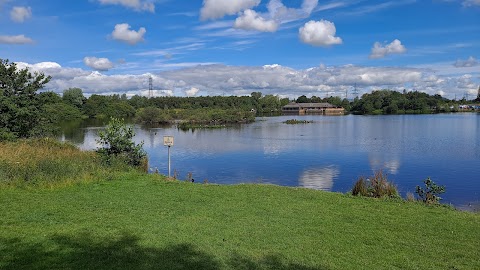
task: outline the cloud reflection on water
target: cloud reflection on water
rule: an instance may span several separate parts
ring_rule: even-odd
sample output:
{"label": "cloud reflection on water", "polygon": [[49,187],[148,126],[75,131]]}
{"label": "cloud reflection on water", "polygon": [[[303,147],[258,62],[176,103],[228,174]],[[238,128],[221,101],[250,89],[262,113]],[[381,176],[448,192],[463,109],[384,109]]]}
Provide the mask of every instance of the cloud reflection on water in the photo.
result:
{"label": "cloud reflection on water", "polygon": [[319,190],[330,191],[332,190],[334,182],[338,177],[340,173],[338,167],[333,165],[323,168],[319,168],[309,169],[305,170],[300,177],[299,181],[299,185],[303,187]]}

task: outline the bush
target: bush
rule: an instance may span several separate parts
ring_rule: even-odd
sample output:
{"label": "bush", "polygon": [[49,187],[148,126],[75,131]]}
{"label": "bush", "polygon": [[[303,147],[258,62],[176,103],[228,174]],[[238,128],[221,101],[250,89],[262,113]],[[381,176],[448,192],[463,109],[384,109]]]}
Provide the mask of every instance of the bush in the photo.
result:
{"label": "bush", "polygon": [[356,196],[356,195],[379,198],[386,197],[394,198],[399,197],[398,191],[396,186],[392,183],[388,181],[387,176],[381,171],[377,171],[372,177],[366,180],[364,177],[360,177],[355,184],[352,190],[352,194]]}
{"label": "bush", "polygon": [[429,178],[428,177],[425,181],[424,179],[425,188],[419,187],[421,186],[416,186],[416,192],[423,202],[427,204],[434,204],[438,203],[441,199],[442,198],[437,195],[444,193],[446,189],[445,190],[445,186],[438,186],[434,181]]}
{"label": "bush", "polygon": [[135,134],[133,128],[125,124],[123,119],[111,118],[105,130],[99,133],[100,139],[96,141],[104,146],[104,147],[97,150],[107,164],[111,164],[119,160],[135,167],[145,167],[146,152],[142,149],[143,142],[137,145],[132,140]]}

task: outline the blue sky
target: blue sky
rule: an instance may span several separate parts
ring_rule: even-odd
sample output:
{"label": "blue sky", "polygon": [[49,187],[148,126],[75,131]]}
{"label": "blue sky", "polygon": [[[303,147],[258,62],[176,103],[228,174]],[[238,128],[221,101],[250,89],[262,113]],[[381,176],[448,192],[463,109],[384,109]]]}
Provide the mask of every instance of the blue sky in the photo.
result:
{"label": "blue sky", "polygon": [[86,94],[148,94],[148,77],[153,77],[155,95],[197,96],[202,95],[247,95],[254,91],[286,97],[335,95],[343,97],[356,85],[361,94],[377,89],[416,90],[434,94],[438,93],[450,98],[476,95],[480,80],[480,0],[416,0],[378,1],[347,0],[342,1],[294,0],[200,0],[193,1],[155,0],[86,0],[66,1],[0,0],[0,58],[17,62],[19,66],[46,73],[54,77],[46,89],[60,93],[70,87],[81,87]]}

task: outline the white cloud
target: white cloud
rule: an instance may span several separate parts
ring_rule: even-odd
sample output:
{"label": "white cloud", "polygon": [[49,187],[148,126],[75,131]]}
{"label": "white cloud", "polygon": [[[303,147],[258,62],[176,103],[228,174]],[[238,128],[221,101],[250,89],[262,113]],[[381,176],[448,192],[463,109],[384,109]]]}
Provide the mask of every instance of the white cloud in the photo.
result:
{"label": "white cloud", "polygon": [[144,36],[146,32],[146,28],[142,27],[137,31],[134,30],[130,30],[131,26],[130,25],[126,23],[121,23],[123,24],[117,24],[115,27],[114,31],[112,32],[112,36],[115,40],[119,40],[120,41],[125,42],[131,45],[134,45],[142,41],[144,41]]}
{"label": "white cloud", "polygon": [[478,65],[478,63],[477,59],[472,56],[471,56],[466,60],[457,60],[454,64],[454,66],[458,68],[461,67],[473,67]]}
{"label": "white cloud", "polygon": [[27,37],[24,35],[17,35],[15,36],[0,36],[0,44],[28,44],[33,43],[33,40],[31,38]]}
{"label": "white cloud", "polygon": [[98,0],[101,4],[105,4],[120,5],[124,6],[128,8],[131,8],[137,11],[144,11],[155,12],[155,7],[154,3],[150,1],[132,0]]}
{"label": "white cloud", "polygon": [[463,1],[462,5],[468,7],[471,6],[480,6],[480,0],[467,0]]}
{"label": "white cloud", "polygon": [[24,7],[16,6],[14,7],[13,7],[10,13],[10,16],[11,18],[14,22],[21,23],[30,18],[31,18],[32,14],[31,8],[29,7]]}
{"label": "white cloud", "polygon": [[342,44],[342,39],[339,37],[335,37],[336,31],[335,25],[331,22],[326,20],[316,21],[311,21],[307,22],[304,26],[299,29],[299,37],[304,43],[309,44],[315,46],[328,46],[333,45]]}
{"label": "white cloud", "polygon": [[284,5],[281,0],[270,0],[267,6],[268,12],[268,16],[278,21],[284,22],[288,22],[295,21],[299,19],[308,18],[311,14],[318,4],[318,0],[303,0],[301,8],[297,9],[293,8],[289,8]]}
{"label": "white cloud", "polygon": [[96,70],[101,71],[107,71],[112,68],[114,66],[112,62],[107,58],[87,57],[86,56],[83,60],[84,64]]}
{"label": "white cloud", "polygon": [[216,19],[224,17],[226,15],[233,15],[241,11],[255,7],[260,4],[261,0],[203,0],[203,6],[200,12],[200,18],[203,20],[212,19]]}
{"label": "white cloud", "polygon": [[191,97],[196,96],[200,90],[197,88],[193,87],[189,90],[186,90],[185,92],[186,96]]}
{"label": "white cloud", "polygon": [[267,20],[263,18],[253,10],[248,9],[243,12],[243,14],[235,20],[234,27],[237,28],[247,30],[254,30],[262,32],[274,32],[278,29],[278,24],[272,20]]}
{"label": "white cloud", "polygon": [[88,94],[143,94],[148,95],[148,78],[153,77],[154,87],[158,94],[184,96],[193,96],[203,93],[210,95],[247,95],[254,91],[286,97],[295,98],[301,95],[312,95],[321,96],[330,95],[344,97],[345,90],[352,90],[355,83],[361,94],[380,89],[390,89],[400,91],[404,89],[421,91],[431,94],[441,93],[448,98],[453,98],[456,93],[459,97],[467,91],[473,94],[478,88],[479,81],[477,75],[468,74],[459,76],[440,76],[426,68],[380,67],[366,67],[349,65],[345,66],[320,66],[307,69],[295,69],[279,65],[251,66],[199,65],[166,71],[160,71],[154,74],[150,73],[155,68],[141,63],[137,64],[146,70],[144,74],[126,74],[106,75],[98,72],[75,68],[62,67],[58,64],[53,62],[45,62],[36,64],[18,63],[19,68],[27,67],[33,71],[43,72],[53,78],[45,89],[61,93],[65,88],[78,87]]}
{"label": "white cloud", "polygon": [[384,46],[379,42],[375,42],[370,55],[369,58],[376,59],[385,57],[386,55],[393,54],[401,54],[406,52],[406,49],[404,45],[402,45],[400,40],[396,39],[395,40],[391,42],[391,43]]}

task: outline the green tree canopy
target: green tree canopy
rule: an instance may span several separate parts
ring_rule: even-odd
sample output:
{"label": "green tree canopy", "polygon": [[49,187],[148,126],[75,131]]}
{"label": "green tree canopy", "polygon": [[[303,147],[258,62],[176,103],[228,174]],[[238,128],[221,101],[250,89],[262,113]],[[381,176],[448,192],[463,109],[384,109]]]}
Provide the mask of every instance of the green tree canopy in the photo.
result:
{"label": "green tree canopy", "polygon": [[41,104],[37,91],[41,89],[50,81],[51,77],[46,76],[42,73],[36,73],[32,74],[28,69],[18,69],[16,64],[12,63],[7,60],[0,59],[0,140],[3,137],[18,137],[23,138],[41,135],[45,132],[40,114],[41,108]]}
{"label": "green tree canopy", "polygon": [[82,89],[78,88],[70,88],[63,91],[63,95],[62,98],[65,103],[74,106],[78,108],[81,108],[85,101],[85,97],[84,97]]}

